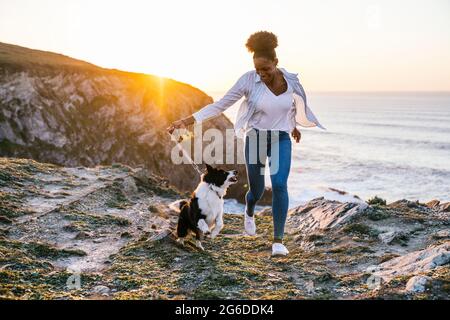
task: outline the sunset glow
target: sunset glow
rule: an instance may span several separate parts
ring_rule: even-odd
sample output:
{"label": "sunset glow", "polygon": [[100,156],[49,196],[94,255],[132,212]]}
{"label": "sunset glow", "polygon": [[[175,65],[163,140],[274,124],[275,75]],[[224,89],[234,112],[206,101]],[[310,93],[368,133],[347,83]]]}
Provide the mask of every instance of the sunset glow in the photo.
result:
{"label": "sunset glow", "polygon": [[253,68],[252,60],[244,45],[250,34],[260,30],[269,30],[278,35],[280,66],[300,74],[307,88],[316,91],[450,91],[450,2],[445,0],[427,1],[359,1],[355,0],[333,1],[213,1],[195,0],[191,1],[87,0],[0,0],[0,41],[37,49],[61,53],[105,67],[157,75],[188,83],[205,91],[223,91],[228,89],[242,73]]}

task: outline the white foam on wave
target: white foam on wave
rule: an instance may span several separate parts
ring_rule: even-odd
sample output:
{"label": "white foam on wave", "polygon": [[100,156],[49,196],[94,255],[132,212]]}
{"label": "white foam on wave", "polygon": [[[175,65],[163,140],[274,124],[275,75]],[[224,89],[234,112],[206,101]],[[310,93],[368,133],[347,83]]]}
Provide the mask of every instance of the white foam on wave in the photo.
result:
{"label": "white foam on wave", "polygon": [[[293,194],[289,191],[289,209],[295,208],[295,207],[306,204],[307,202],[316,198],[323,197],[326,199],[336,201],[342,202],[359,203],[365,203],[364,201],[356,196],[344,191],[337,190],[333,190],[333,188],[318,185],[311,188],[303,190],[302,192]],[[243,214],[245,208],[245,204],[241,204],[235,199],[226,199],[224,202],[224,212],[231,214]],[[261,206],[257,205],[255,209],[256,212],[263,210],[263,209],[272,206]]]}

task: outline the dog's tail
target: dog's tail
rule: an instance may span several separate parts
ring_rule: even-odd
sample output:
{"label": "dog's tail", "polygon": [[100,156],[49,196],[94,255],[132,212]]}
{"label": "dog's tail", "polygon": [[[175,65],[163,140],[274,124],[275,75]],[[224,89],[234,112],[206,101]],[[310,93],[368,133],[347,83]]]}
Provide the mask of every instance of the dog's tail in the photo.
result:
{"label": "dog's tail", "polygon": [[180,211],[181,213],[181,208],[186,204],[189,202],[186,200],[178,200],[174,202],[173,201],[170,205],[169,203],[169,208],[179,213]]}

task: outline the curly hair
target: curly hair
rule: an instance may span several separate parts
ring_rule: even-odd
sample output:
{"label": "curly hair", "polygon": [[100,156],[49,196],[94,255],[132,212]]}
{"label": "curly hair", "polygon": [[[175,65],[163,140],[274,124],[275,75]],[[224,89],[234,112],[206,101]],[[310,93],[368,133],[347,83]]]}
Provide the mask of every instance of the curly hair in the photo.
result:
{"label": "curly hair", "polygon": [[278,47],[278,39],[276,35],[270,32],[266,31],[260,31],[251,35],[247,41],[246,46],[249,52],[254,53],[253,58],[263,57],[271,60],[275,60],[276,56],[275,48]]}

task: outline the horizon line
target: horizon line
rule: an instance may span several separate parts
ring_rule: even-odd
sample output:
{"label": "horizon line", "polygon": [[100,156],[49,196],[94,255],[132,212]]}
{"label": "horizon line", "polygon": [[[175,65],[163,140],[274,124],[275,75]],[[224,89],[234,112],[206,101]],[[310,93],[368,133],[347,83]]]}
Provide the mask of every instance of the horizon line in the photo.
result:
{"label": "horizon line", "polygon": [[[414,94],[412,93],[421,94],[450,94],[450,90],[392,90],[378,90],[380,91],[372,90],[307,90],[311,94]],[[226,93],[228,90],[207,90],[211,93]]]}

